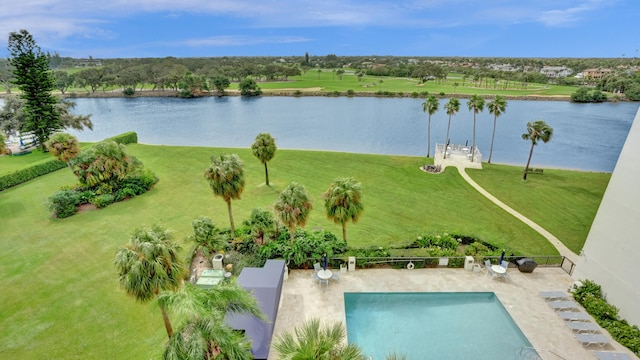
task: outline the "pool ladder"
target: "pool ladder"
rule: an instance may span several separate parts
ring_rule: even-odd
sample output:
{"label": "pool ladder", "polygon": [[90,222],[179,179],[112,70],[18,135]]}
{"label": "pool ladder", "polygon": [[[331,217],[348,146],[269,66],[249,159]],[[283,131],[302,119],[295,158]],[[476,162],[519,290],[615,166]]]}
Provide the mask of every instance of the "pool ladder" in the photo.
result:
{"label": "pool ladder", "polygon": [[[532,347],[522,347],[519,352],[518,359],[523,360],[542,360],[542,358],[539,354],[537,350]],[[558,359],[567,360],[567,359],[548,349],[542,349],[541,351],[547,352],[551,354],[552,354],[554,359]]]}
{"label": "pool ladder", "polygon": [[518,359],[521,360],[542,360],[542,359],[536,350],[532,347],[522,347],[519,352]]}

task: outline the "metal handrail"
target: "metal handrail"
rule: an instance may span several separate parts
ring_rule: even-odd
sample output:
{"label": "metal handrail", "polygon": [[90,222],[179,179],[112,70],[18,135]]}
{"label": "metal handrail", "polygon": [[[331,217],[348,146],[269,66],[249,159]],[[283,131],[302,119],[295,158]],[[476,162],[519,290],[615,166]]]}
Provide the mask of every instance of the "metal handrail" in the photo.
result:
{"label": "metal handrail", "polygon": [[[424,265],[424,267],[437,267],[441,258],[448,258],[448,263],[446,267],[453,268],[464,268],[466,256],[446,256],[436,257],[414,256],[391,256],[389,257],[356,257],[356,262],[359,267],[365,267],[383,264],[395,265],[400,267],[404,267],[409,263]],[[509,261],[515,267],[515,261],[522,258],[532,259],[541,267],[559,267],[569,274],[573,272],[575,265],[571,260],[561,255],[536,255],[534,256],[505,256],[505,260]],[[474,257],[474,262],[482,264],[485,260],[489,260],[493,263],[497,263],[501,256],[483,256],[481,257]],[[335,257],[328,259],[328,262],[335,266],[346,262],[344,257]],[[309,258],[308,263],[318,260]]]}

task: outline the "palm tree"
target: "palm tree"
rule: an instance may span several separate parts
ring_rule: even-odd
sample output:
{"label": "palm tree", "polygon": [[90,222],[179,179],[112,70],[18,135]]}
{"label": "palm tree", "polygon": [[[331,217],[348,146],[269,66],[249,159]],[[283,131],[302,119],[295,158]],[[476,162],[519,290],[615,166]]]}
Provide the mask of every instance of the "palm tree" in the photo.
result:
{"label": "palm tree", "polygon": [[251,147],[254,156],[260,160],[264,165],[265,171],[266,185],[269,186],[269,178],[268,173],[267,162],[271,160],[274,156],[276,151],[276,147],[275,140],[269,133],[259,133]]}
{"label": "palm tree", "polygon": [[169,360],[213,359],[219,356],[224,359],[233,359],[246,360],[253,359],[249,343],[245,336],[235,331],[224,322],[225,316],[229,314],[250,314],[266,321],[258,305],[256,298],[249,292],[234,282],[225,281],[210,289],[201,289],[187,282],[178,292],[164,292],[158,298],[158,303],[162,306],[179,314],[185,320],[166,345],[162,359]]}
{"label": "palm tree", "polygon": [[527,180],[527,174],[532,156],[533,150],[535,145],[537,145],[538,141],[541,140],[546,143],[552,138],[553,134],[553,128],[551,127],[542,120],[535,120],[537,121],[527,123],[527,133],[522,134],[522,140],[531,140],[531,146],[529,155],[527,163],[524,172],[523,180]]}
{"label": "palm tree", "polygon": [[448,147],[449,142],[450,124],[452,115],[454,115],[459,111],[460,107],[460,103],[458,99],[454,98],[450,98],[449,102],[448,103],[444,105],[445,110],[449,117],[447,130],[447,134],[445,140],[444,150],[444,154],[443,159],[446,159],[447,145]]}
{"label": "palm tree", "polygon": [[[118,272],[120,284],[128,294],[140,302],[147,302],[155,298],[164,290],[174,290],[178,288],[185,272],[185,268],[179,257],[180,246],[172,241],[169,233],[160,226],[156,225],[149,230],[143,229],[135,229],[128,245],[118,250],[115,257],[115,262]],[[168,337],[174,335],[165,306],[160,306]]]}
{"label": "palm tree", "polygon": [[339,322],[321,328],[320,321],[316,318],[312,318],[298,328],[294,329],[295,337],[290,333],[286,333],[278,336],[274,345],[274,348],[281,360],[331,360],[335,359],[346,360],[364,360],[365,358],[361,350],[357,345],[353,344],[344,345],[343,341],[346,335],[343,325]]}
{"label": "palm tree", "polygon": [[220,234],[212,219],[202,216],[201,216],[191,222],[192,226],[193,234],[188,237],[188,239],[196,243],[196,251],[200,250],[206,256],[207,256],[222,248],[226,245],[226,241]]}
{"label": "palm tree", "polygon": [[324,194],[324,204],[328,218],[337,224],[341,224],[342,228],[343,240],[347,243],[346,232],[346,223],[350,220],[355,223],[359,218],[363,210],[361,188],[361,183],[357,182],[354,178],[336,178],[334,182]]}
{"label": "palm tree", "polygon": [[439,102],[438,98],[434,95],[428,95],[424,102],[422,104],[423,112],[428,112],[428,149],[427,158],[431,157],[430,156],[430,132],[431,116],[436,113],[439,107]]}
{"label": "palm tree", "polygon": [[491,164],[492,155],[492,151],[494,143],[495,132],[496,128],[497,120],[498,117],[506,111],[507,103],[504,97],[499,95],[496,95],[495,99],[487,104],[490,114],[494,114],[494,120],[492,136],[491,144],[490,149],[490,154],[488,159],[488,163]]}
{"label": "palm tree", "polygon": [[78,140],[75,136],[67,133],[56,133],[51,135],[49,139],[45,144],[48,151],[59,160],[65,162],[69,168],[73,171],[71,160],[75,158],[80,152],[80,148]]}
{"label": "palm tree", "polygon": [[104,140],[96,144],[92,147],[84,151],[80,152],[73,163],[74,172],[83,185],[92,186],[104,183],[117,182],[125,178],[134,165],[132,158],[127,155],[125,145],[119,144],[112,140]]}
{"label": "palm tree", "polygon": [[469,111],[473,111],[474,117],[473,129],[472,150],[472,155],[471,160],[473,163],[475,154],[476,144],[476,117],[477,113],[482,112],[484,108],[484,102],[485,104],[484,98],[474,93],[467,103]]}
{"label": "palm tree", "polygon": [[235,232],[231,203],[231,199],[240,199],[242,193],[245,185],[244,172],[243,164],[237,154],[226,155],[224,154],[217,157],[211,157],[212,163],[210,167],[205,170],[204,176],[209,182],[215,196],[220,196],[226,201],[229,216],[232,236]]}
{"label": "palm tree", "polygon": [[300,185],[295,182],[291,182],[281,193],[274,207],[277,213],[279,218],[289,230],[291,243],[293,244],[295,235],[295,228],[299,226],[303,227],[306,223],[309,214],[312,207],[309,197],[303,185]]}

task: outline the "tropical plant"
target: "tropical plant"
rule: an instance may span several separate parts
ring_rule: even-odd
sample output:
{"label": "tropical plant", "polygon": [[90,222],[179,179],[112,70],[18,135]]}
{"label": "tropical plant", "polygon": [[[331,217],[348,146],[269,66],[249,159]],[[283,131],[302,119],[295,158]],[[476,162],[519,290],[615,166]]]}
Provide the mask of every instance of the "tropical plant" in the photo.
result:
{"label": "tropical plant", "polygon": [[551,140],[553,133],[553,128],[551,127],[542,120],[535,120],[537,121],[527,123],[527,133],[522,134],[522,139],[531,141],[531,146],[527,163],[524,171],[523,180],[526,180],[529,167],[533,152],[534,147],[540,140],[545,143]]}
{"label": "tropical plant", "polygon": [[237,154],[227,155],[223,154],[218,157],[211,156],[212,165],[205,170],[204,176],[209,182],[215,196],[221,196],[227,204],[232,236],[235,232],[235,228],[234,223],[231,204],[231,199],[240,199],[242,193],[245,185],[244,172],[243,164]]}
{"label": "tropical plant", "polygon": [[472,154],[471,159],[472,163],[474,160],[476,145],[476,117],[478,113],[483,111],[485,102],[481,96],[475,94],[468,100],[467,104],[469,111],[473,111],[474,118],[473,127],[472,149],[471,154]]}
{"label": "tropical plant", "polygon": [[225,323],[225,316],[229,314],[250,314],[266,321],[254,296],[233,281],[225,281],[210,289],[201,289],[189,283],[185,284],[179,291],[161,293],[157,300],[161,307],[169,309],[177,313],[185,319],[176,332],[170,339],[163,354],[163,360],[205,360],[217,358],[222,359],[253,359],[250,349],[250,343],[244,334],[237,332]]}
{"label": "tropical plant", "polygon": [[253,209],[249,219],[243,223],[250,228],[251,234],[259,243],[264,243],[266,238],[277,229],[274,227],[276,226],[274,217],[272,212],[264,209],[257,208]]}
{"label": "tropical plant", "polygon": [[364,209],[362,202],[361,183],[357,182],[354,178],[337,178],[323,195],[325,208],[328,219],[332,220],[337,224],[341,224],[343,240],[347,243],[346,230],[346,223],[350,220],[356,223]]}
{"label": "tropical plant", "polygon": [[279,218],[282,222],[289,230],[291,243],[293,244],[295,236],[295,230],[297,226],[304,227],[312,207],[309,197],[303,185],[291,182],[280,194],[274,207]]}
{"label": "tropical plant", "polygon": [[48,209],[52,211],[54,216],[57,218],[65,218],[73,215],[77,212],[77,208],[80,202],[79,195],[75,191],[71,190],[59,190],[52,195],[48,198],[47,205]]}
{"label": "tropical plant", "polygon": [[52,94],[56,84],[55,77],[49,67],[49,61],[29,32],[23,29],[18,32],[9,33],[8,49],[11,56],[8,63],[13,66],[14,83],[18,85],[21,91],[20,97],[24,100],[24,122],[20,130],[26,132],[32,132],[37,137],[40,148],[44,151],[46,142],[51,134],[64,128],[56,105],[60,102]]}
{"label": "tropical plant", "polygon": [[125,146],[110,140],[106,140],[98,143],[92,147],[78,154],[72,164],[74,173],[77,175],[81,184],[91,187],[100,184],[112,184],[124,179],[128,172],[133,166],[134,160],[126,154],[126,150]]}
{"label": "tropical plant", "polygon": [[212,219],[202,216],[192,221],[192,228],[193,234],[187,238],[197,244],[197,249],[201,250],[205,256],[207,256],[224,247],[226,243],[224,239],[220,234]]}
{"label": "tropical plant", "polygon": [[73,171],[71,160],[75,158],[80,152],[80,148],[79,143],[76,137],[67,133],[54,133],[45,144],[48,151],[59,160],[65,162],[72,171]]}
{"label": "tropical plant", "polygon": [[422,104],[423,112],[428,112],[428,147],[427,158],[431,157],[430,156],[430,134],[431,116],[436,113],[439,107],[439,102],[438,98],[434,95],[428,95],[424,102]]}
{"label": "tropical plant", "polygon": [[253,155],[260,160],[263,164],[265,169],[265,173],[266,185],[269,186],[269,178],[268,173],[267,162],[271,160],[275,156],[276,148],[275,139],[268,133],[259,133],[251,147]]}
{"label": "tropical plant", "polygon": [[450,98],[449,102],[444,105],[446,112],[449,117],[448,121],[447,132],[445,140],[443,155],[443,159],[446,159],[447,148],[449,144],[449,138],[451,118],[454,115],[459,111],[460,107],[460,103],[458,99],[454,98]]}
{"label": "tropical plant", "polygon": [[495,99],[489,102],[487,105],[489,112],[494,115],[494,119],[492,135],[490,148],[490,152],[488,160],[488,163],[491,163],[493,146],[494,144],[495,133],[497,122],[498,117],[505,112],[507,106],[507,102],[503,96],[496,95]]}
{"label": "tropical plant", "polygon": [[298,328],[294,329],[295,336],[289,332],[278,336],[274,345],[274,348],[281,360],[364,360],[365,358],[360,348],[354,344],[345,345],[344,340],[346,335],[342,323],[338,322],[322,327],[318,318],[311,318]]}
{"label": "tropical plant", "polygon": [[[157,297],[163,290],[176,290],[180,285],[185,272],[185,268],[179,257],[180,246],[172,241],[169,233],[163,228],[155,224],[151,229],[135,229],[128,245],[119,249],[116,254],[115,259],[120,284],[128,294],[140,302],[147,302]],[[165,306],[160,306],[168,337],[172,337],[173,331]]]}

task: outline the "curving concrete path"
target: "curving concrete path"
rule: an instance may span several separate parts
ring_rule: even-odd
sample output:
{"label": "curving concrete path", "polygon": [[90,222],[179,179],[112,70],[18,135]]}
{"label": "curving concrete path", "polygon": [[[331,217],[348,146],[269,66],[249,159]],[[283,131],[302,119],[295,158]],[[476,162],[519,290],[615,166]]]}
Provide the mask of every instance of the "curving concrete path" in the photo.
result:
{"label": "curving concrete path", "polygon": [[444,160],[442,152],[434,154],[434,164],[440,166],[443,170],[447,167],[456,167],[461,176],[475,189],[488,199],[529,226],[547,239],[550,243],[556,247],[560,254],[571,260],[574,264],[577,263],[579,256],[569,249],[556,237],[544,228],[505,204],[472,180],[465,170],[467,168],[473,168],[482,169],[482,163],[478,161],[474,162],[469,161],[465,154],[454,151]]}
{"label": "curving concrete path", "polygon": [[455,166],[458,170],[460,174],[470,185],[484,196],[500,207],[526,224],[546,238],[547,238],[550,243],[555,246],[559,253],[575,263],[577,263],[578,255],[573,252],[569,249],[556,237],[544,228],[518,212],[504,203],[488,192],[469,177],[465,170],[465,166],[459,162],[455,164],[446,164],[449,166]]}

